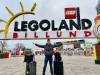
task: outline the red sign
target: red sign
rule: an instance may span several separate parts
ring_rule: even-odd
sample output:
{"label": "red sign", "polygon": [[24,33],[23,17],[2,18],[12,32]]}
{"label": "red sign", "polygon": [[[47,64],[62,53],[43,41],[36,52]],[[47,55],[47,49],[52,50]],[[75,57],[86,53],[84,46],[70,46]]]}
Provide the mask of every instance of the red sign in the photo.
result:
{"label": "red sign", "polygon": [[[66,31],[65,33],[64,31],[60,31],[60,32],[57,31],[57,32],[56,31],[51,33],[51,32],[44,32],[44,34],[42,34],[43,32],[41,33],[41,32],[39,33],[39,32],[26,33],[26,32],[22,34],[16,32],[11,35],[13,36],[14,40],[15,38],[75,38],[75,37],[77,38],[78,37],[79,38],[79,37],[82,38],[82,37],[91,37],[91,36],[93,37],[93,32],[92,31]],[[26,34],[28,35],[26,36]],[[79,34],[81,34],[80,36]],[[60,41],[59,43],[61,43]],[[42,34],[42,35],[41,34]],[[41,36],[40,36],[41,35]]]}
{"label": "red sign", "polygon": [[76,13],[77,9],[75,8],[65,8],[65,19],[71,19],[76,18]]}

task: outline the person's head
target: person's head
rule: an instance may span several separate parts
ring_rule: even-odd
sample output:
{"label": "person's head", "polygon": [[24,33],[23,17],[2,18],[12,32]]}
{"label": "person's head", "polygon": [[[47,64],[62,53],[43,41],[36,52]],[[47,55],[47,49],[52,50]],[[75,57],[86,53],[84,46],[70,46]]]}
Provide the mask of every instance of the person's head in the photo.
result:
{"label": "person's head", "polygon": [[50,44],[51,43],[49,38],[48,40],[47,38],[47,44]]}

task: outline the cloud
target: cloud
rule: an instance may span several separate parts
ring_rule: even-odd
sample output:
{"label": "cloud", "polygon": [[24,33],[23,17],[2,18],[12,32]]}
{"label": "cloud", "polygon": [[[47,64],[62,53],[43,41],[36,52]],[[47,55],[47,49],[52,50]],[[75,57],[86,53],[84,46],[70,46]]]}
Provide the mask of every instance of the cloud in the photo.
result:
{"label": "cloud", "polygon": [[[64,20],[64,8],[69,7],[80,7],[81,17],[82,18],[87,18],[91,20],[94,26],[94,19],[96,16],[96,11],[95,6],[96,8],[97,2],[99,0],[91,0],[93,1],[89,0],[0,0],[0,18],[3,19],[7,21],[11,16],[7,11],[5,8],[6,6],[9,7],[14,14],[20,11],[21,11],[19,2],[21,1],[23,4],[25,8],[25,10],[28,10],[29,11],[34,3],[36,2],[37,4],[35,11],[33,11],[37,14],[35,16],[31,15],[26,15],[24,16],[24,20],[30,21],[31,20],[37,20],[39,23],[42,19],[55,20],[55,23],[56,27],[59,27],[60,22],[63,18]],[[20,42],[24,43],[27,47],[31,47],[33,46],[31,42],[34,41],[37,43],[41,44],[45,44],[46,40],[29,40],[25,41],[27,40],[22,41],[18,40],[20,41],[16,40],[18,41],[13,41],[13,46],[14,48],[14,44],[18,42]],[[18,21],[21,22],[23,20],[23,16],[20,16],[11,23],[10,30],[8,31],[13,31],[14,23],[14,21]],[[4,29],[5,25],[4,23],[0,23],[0,29]],[[62,41],[66,39],[61,40],[63,39],[61,39],[57,40],[52,40],[52,42],[58,41]],[[89,41],[93,41],[91,40],[89,39]],[[97,40],[95,39],[96,40],[92,42],[94,42]],[[65,40],[70,40],[68,39],[67,39]],[[11,44],[10,42],[9,44]]]}

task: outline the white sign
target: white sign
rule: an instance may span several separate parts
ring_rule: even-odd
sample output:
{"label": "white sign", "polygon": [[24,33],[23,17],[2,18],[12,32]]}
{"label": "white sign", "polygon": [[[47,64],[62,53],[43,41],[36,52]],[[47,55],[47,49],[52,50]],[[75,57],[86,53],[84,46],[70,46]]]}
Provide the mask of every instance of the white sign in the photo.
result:
{"label": "white sign", "polygon": [[89,31],[79,30],[77,31],[52,31],[44,32],[46,31],[36,32],[8,32],[7,37],[7,38],[4,37],[4,33],[0,33],[0,39],[15,39],[13,40],[21,39],[19,40],[28,39],[44,39],[48,38],[55,39],[77,39],[81,38],[79,39],[86,38],[96,38],[96,37],[93,32],[94,31]]}

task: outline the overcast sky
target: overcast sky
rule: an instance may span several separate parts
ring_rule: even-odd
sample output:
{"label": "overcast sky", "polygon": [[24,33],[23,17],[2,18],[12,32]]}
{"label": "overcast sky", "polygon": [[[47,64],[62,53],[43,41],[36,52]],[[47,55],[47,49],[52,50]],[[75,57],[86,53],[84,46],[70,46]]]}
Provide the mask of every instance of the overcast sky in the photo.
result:
{"label": "overcast sky", "polygon": [[[55,22],[56,27],[58,27],[62,19],[64,19],[64,8],[71,7],[80,7],[81,16],[82,20],[84,18],[90,19],[92,21],[92,25],[95,25],[94,24],[94,17],[95,19],[97,12],[96,14],[96,10],[95,8],[98,2],[98,0],[0,0],[0,19],[3,19],[7,21],[11,16],[7,11],[5,8],[6,6],[11,9],[11,10],[13,13],[17,13],[21,11],[20,6],[19,2],[20,3],[21,1],[24,6],[25,10],[29,11],[34,3],[35,3],[36,1],[37,5],[34,11],[36,15],[35,16],[31,15],[26,15],[24,16],[24,20],[28,21],[33,20],[37,20],[38,22],[44,19],[53,20],[55,20],[56,24]],[[16,41],[8,41],[9,45],[9,47],[12,47],[10,48],[14,47],[14,44],[19,42],[23,43],[23,41],[26,47],[31,47],[31,48],[33,47],[32,42],[33,41],[39,44],[45,44],[46,42],[46,40],[24,40],[20,41],[22,40],[18,40]],[[23,20],[23,16],[21,16],[17,18],[11,23],[10,27],[9,32],[12,31],[13,31],[13,27],[14,21],[22,22],[21,21]],[[71,39],[61,39],[57,40],[52,40],[51,39],[52,43],[58,41],[62,41],[73,40]],[[4,23],[0,23],[0,29],[4,29],[5,25]],[[93,43],[96,42],[96,39],[89,39],[87,40],[91,42],[92,41]],[[92,27],[91,29],[93,29],[93,26]]]}

